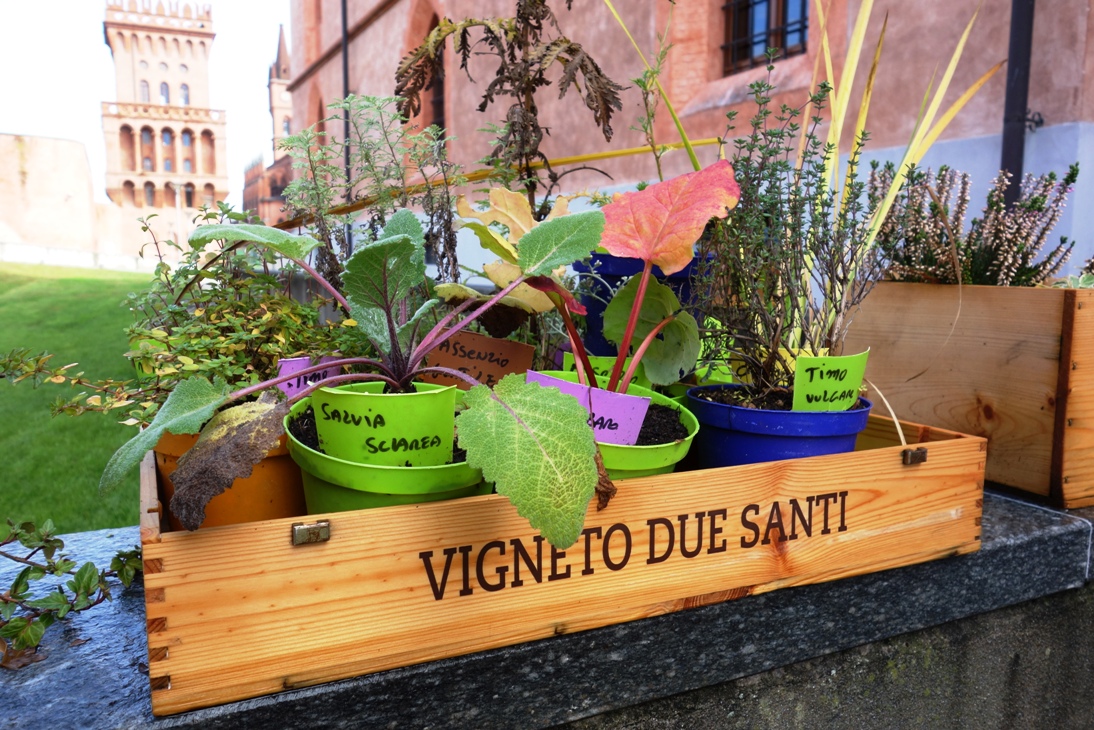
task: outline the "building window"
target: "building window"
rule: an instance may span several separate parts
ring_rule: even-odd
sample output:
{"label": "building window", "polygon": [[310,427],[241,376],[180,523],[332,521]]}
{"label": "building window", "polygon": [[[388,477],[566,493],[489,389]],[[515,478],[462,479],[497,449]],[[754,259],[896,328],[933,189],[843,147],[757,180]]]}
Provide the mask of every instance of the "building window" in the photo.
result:
{"label": "building window", "polygon": [[161,62],[159,65],[159,69],[161,72],[165,72],[168,70],[168,66],[165,62]]}
{"label": "building window", "polygon": [[185,64],[181,64],[179,68],[180,72],[185,73],[187,73],[189,69],[187,65]]}
{"label": "building window", "polygon": [[206,184],[203,189],[204,199],[204,204],[205,204],[211,207],[215,204],[215,187],[211,184]]}
{"label": "building window", "polygon": [[165,128],[162,133],[162,142],[164,146],[171,146],[173,143],[173,136],[171,130]]}
{"label": "building window", "polygon": [[190,106],[190,97],[189,88],[187,84],[182,84],[180,87],[180,96],[182,105],[186,106]]}
{"label": "building window", "polygon": [[139,86],[140,101],[146,103],[150,102],[150,90],[148,82],[145,80],[141,80]]}
{"label": "building window", "polygon": [[169,158],[164,160],[164,170],[167,172],[174,172],[173,165],[173,160]]}
{"label": "building window", "polygon": [[170,98],[169,85],[165,82],[160,83],[160,89],[159,93],[160,99],[160,104],[165,105],[170,105]]}
{"label": "building window", "polygon": [[146,171],[153,171],[153,163],[151,157],[145,156],[142,161],[142,169]]}
{"label": "building window", "polygon": [[194,198],[195,188],[193,184],[188,183],[184,187],[184,204],[186,208],[194,208]]}
{"label": "building window", "polygon": [[283,120],[282,125],[283,134],[287,136],[291,134],[290,129],[290,118],[286,116]]}
{"label": "building window", "polygon": [[141,143],[148,145],[152,144],[152,130],[148,128],[143,128],[141,132]]}
{"label": "building window", "polygon": [[779,49],[781,58],[805,53],[808,27],[808,0],[731,0],[723,6],[725,23],[725,42],[723,46],[723,74],[729,75],[742,70],[766,64],[767,60],[766,53],[768,48]]}
{"label": "building window", "polygon": [[183,131],[181,135],[182,145],[185,147],[191,147],[193,139],[192,138],[192,133],[188,131]]}
{"label": "building window", "polygon": [[154,207],[155,203],[155,188],[154,183],[148,182],[144,184],[144,204],[150,207]]}
{"label": "building window", "polygon": [[192,161],[189,159],[183,159],[183,172],[188,173],[193,173],[192,165]]}

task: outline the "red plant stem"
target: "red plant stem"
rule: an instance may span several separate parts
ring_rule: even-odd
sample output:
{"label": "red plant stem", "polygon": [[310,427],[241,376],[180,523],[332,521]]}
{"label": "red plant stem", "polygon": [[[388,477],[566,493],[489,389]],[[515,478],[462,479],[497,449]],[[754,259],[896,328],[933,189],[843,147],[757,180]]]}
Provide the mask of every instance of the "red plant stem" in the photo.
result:
{"label": "red plant stem", "polygon": [[467,299],[453,309],[438,322],[434,326],[419,342],[419,348],[429,343],[452,321],[460,314],[472,306],[476,301],[472,299]]}
{"label": "red plant stem", "polygon": [[465,330],[467,326],[507,295],[524,281],[524,276],[519,276],[507,286],[495,294],[467,317],[454,325],[444,332],[437,334],[444,324],[446,320],[450,321],[452,313],[435,326],[421,341],[410,356],[407,369],[409,371],[415,370],[421,361],[431,352],[460,331]]}
{"label": "red plant stem", "polygon": [[[227,396],[228,402],[243,398],[265,389],[293,379],[299,376],[331,368],[338,368],[349,365],[366,365],[382,371],[380,378],[394,382],[394,374],[380,363],[374,360],[366,358],[347,358],[322,364],[313,365],[287,375],[283,375],[260,383],[248,386],[232,393]],[[358,380],[367,378],[358,376]]]}
{"label": "red plant stem", "polygon": [[580,385],[589,385],[594,388],[600,388],[586,351],[564,301],[556,294],[549,294],[562,318],[569,337],[577,366]]}
{"label": "red plant stem", "polygon": [[330,377],[322,381],[312,384],[290,398],[288,402],[296,402],[310,395],[316,390],[322,387],[327,387],[346,382],[357,382],[373,380],[383,381],[395,389],[399,389],[401,386],[395,379],[379,374],[369,374],[355,373]]}
{"label": "red plant stem", "polygon": [[[620,344],[619,351],[610,376],[608,387],[608,391],[616,391],[627,355],[628,354],[652,270],[652,260],[645,261],[638,288],[623,338]],[[631,362],[638,362],[638,355]]]}
{"label": "red plant stem", "polygon": [[637,349],[632,361],[623,378],[619,392],[625,395],[638,367],[644,354],[657,335],[671,322],[675,319],[675,315],[671,315],[658,324],[646,337]]}

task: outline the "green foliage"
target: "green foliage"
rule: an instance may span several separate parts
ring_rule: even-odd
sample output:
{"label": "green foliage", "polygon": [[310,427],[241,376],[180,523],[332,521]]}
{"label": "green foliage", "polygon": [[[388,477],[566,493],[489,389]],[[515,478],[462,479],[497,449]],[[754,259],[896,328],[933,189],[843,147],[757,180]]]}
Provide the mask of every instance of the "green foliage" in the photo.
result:
{"label": "green foliage", "polygon": [[509,498],[520,514],[556,548],[565,549],[575,542],[580,534],[588,504],[596,488],[598,475],[595,463],[596,446],[588,423],[588,412],[571,396],[564,395],[556,388],[544,388],[536,383],[525,383],[522,376],[511,375],[502,379],[492,392],[485,386],[476,386],[465,394],[466,410],[457,417],[457,431],[470,465],[482,469],[484,478],[495,483],[497,491]]}
{"label": "green foliage", "polygon": [[[675,383],[693,370],[699,354],[700,342],[698,326],[693,316],[682,310],[679,300],[670,287],[651,279],[648,283],[633,335],[639,342],[643,341],[666,319],[672,319],[650,343],[641,360],[646,376],[655,384],[665,386]],[[623,339],[635,302],[640,277],[634,276],[614,295],[606,307],[603,316],[603,332],[606,339],[619,346]]]}
{"label": "green foliage", "polygon": [[[703,322],[703,364],[722,364],[738,358],[757,392],[788,387],[793,383],[793,361],[797,352],[839,352],[854,310],[880,276],[886,264],[870,241],[871,220],[879,202],[866,196],[864,183],[857,174],[859,157],[866,140],[865,132],[854,142],[841,190],[829,187],[829,161],[839,157],[816,136],[830,88],[825,82],[807,101],[814,109],[803,131],[802,109],[784,105],[772,109],[773,87],[768,79],[760,79],[749,86],[756,107],[747,135],[735,140],[731,161],[741,193],[739,204],[731,216],[708,229],[698,245],[699,270],[692,289],[719,293],[699,304],[698,320]],[[804,132],[804,144],[799,157],[798,142]]]}
{"label": "green foliage", "polygon": [[[284,191],[289,210],[304,218],[312,233],[322,242],[316,267],[321,275],[335,287],[340,287],[341,269],[353,252],[346,234],[355,218],[339,211],[337,206],[353,205],[364,210],[365,230],[355,229],[354,238],[373,239],[397,211],[420,207],[426,219],[424,242],[434,255],[440,281],[455,281],[458,277],[458,262],[456,258],[452,188],[464,184],[458,167],[447,159],[444,132],[435,126],[417,131],[396,108],[397,98],[351,95],[328,106],[334,114],[321,123],[342,125],[343,115],[348,113],[351,131],[347,141],[326,136],[314,127],[282,140],[281,147],[291,155],[298,175]],[[346,164],[347,147],[349,155],[348,172]]]}
{"label": "green foliage", "polygon": [[526,276],[548,275],[555,269],[586,257],[599,243],[604,226],[604,213],[594,210],[553,218],[540,223],[520,238],[518,249],[518,265]]}
{"label": "green foliage", "polygon": [[[117,552],[108,570],[100,570],[91,562],[80,564],[64,552],[64,542],[56,536],[52,522],[47,520],[39,527],[32,522],[17,523],[9,519],[5,528],[0,528],[0,558],[10,560],[23,566],[6,591],[0,592],[0,666],[14,669],[36,660],[32,652],[40,643],[47,627],[73,613],[87,610],[111,598],[111,579],[118,579],[125,587],[129,586],[141,568],[139,549]],[[41,580],[52,585],[45,593],[32,591]],[[17,554],[18,546],[25,552]]]}
{"label": "green foliage", "polygon": [[1070,275],[1059,281],[1053,284],[1053,288],[1090,289],[1094,288],[1094,273],[1086,272],[1079,275]]}
{"label": "green foliage", "polygon": [[[992,183],[982,215],[966,226],[965,217],[969,202],[970,176],[944,166],[936,173],[911,170],[876,238],[892,260],[889,276],[896,280],[936,283],[957,283],[999,286],[1037,286],[1055,275],[1067,261],[1074,245],[1064,236],[1056,247],[1041,255],[1050,233],[1058,221],[1080,170],[1075,163],[1061,180],[1054,172],[1036,177],[1026,174],[1018,200],[1008,209],[1004,196],[1011,183],[1011,174],[1002,170]],[[878,199],[895,174],[892,164],[880,167],[874,163],[870,179],[870,197]]]}

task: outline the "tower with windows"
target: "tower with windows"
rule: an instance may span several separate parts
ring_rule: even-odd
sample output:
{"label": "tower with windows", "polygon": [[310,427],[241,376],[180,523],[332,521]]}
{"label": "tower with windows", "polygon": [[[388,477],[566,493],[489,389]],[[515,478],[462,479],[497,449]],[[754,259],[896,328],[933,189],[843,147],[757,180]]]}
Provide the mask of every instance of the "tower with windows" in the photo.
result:
{"label": "tower with windows", "polygon": [[107,193],[116,204],[141,208],[194,209],[227,197],[226,112],[209,108],[209,56],[214,35],[210,6],[179,0],[107,0],[103,34],[114,58],[117,85],[116,100],[101,105],[107,154]]}

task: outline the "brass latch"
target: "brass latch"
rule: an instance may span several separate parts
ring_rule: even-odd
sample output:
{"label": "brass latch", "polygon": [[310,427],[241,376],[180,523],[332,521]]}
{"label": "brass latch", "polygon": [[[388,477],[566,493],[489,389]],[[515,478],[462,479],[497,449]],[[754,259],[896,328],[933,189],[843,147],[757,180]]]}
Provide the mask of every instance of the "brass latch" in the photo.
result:
{"label": "brass latch", "polygon": [[927,459],[928,451],[925,447],[919,447],[914,449],[905,449],[901,452],[902,458],[903,465],[912,465],[925,463]]}
{"label": "brass latch", "polygon": [[315,543],[320,543],[329,541],[330,537],[330,524],[329,520],[320,520],[312,524],[300,523],[293,523],[291,531],[292,545],[296,546]]}

